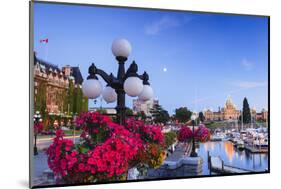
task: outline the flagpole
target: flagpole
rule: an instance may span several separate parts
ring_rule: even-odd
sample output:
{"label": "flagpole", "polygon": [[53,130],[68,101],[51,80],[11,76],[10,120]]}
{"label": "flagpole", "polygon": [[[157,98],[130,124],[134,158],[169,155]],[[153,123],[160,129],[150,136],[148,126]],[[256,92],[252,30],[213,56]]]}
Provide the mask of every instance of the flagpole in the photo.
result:
{"label": "flagpole", "polygon": [[48,51],[48,42],[46,43],[45,54],[45,60],[47,63]]}

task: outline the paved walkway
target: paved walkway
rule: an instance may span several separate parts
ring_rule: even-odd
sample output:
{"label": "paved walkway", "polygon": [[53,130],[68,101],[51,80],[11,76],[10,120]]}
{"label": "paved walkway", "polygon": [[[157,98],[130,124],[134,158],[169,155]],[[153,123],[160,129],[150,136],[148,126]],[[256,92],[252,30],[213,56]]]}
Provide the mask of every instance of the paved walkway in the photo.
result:
{"label": "paved walkway", "polygon": [[32,181],[34,185],[38,185],[45,184],[42,182],[43,178],[43,172],[49,169],[47,161],[47,155],[45,151],[40,150],[36,156],[33,156],[33,161],[32,166],[33,172]]}
{"label": "paved walkway", "polygon": [[[37,146],[38,150],[43,150],[48,148],[53,142],[53,137],[49,137],[47,138],[42,138],[37,139]],[[75,139],[75,143],[79,142],[80,136],[78,136],[78,135],[74,137]],[[73,140],[73,136],[65,136],[64,139],[68,139]]]}
{"label": "paved walkway", "polygon": [[[44,138],[38,139],[37,144],[38,151],[38,155],[34,156],[32,156],[33,160],[32,165],[33,171],[33,175],[32,179],[34,184],[42,183],[42,179],[44,171],[50,170],[49,169],[47,161],[48,158],[47,157],[46,151],[47,149],[53,141],[51,137],[47,137],[49,138]],[[79,136],[75,136],[75,143],[79,142]],[[63,138],[72,139],[73,139],[73,136],[67,136]]]}
{"label": "paved walkway", "polygon": [[[179,143],[176,146],[176,148],[174,152],[173,153],[169,153],[169,155],[166,159],[165,161],[177,161],[181,158],[188,155],[185,155],[186,145],[187,144]],[[188,148],[189,149],[190,147],[189,143],[188,145],[189,145]]]}
{"label": "paved walkway", "polygon": [[34,177],[38,177],[42,176],[43,171],[44,171],[48,169],[49,169],[47,161],[47,153],[46,155],[45,151],[41,151],[37,154],[39,155],[33,156],[33,175]]}

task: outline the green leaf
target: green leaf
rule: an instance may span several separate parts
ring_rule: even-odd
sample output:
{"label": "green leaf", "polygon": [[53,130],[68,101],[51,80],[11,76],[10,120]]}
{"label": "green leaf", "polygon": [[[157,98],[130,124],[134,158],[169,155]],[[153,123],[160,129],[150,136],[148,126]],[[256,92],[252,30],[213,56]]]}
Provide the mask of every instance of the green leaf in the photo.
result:
{"label": "green leaf", "polygon": [[79,152],[80,150],[80,152],[85,154],[86,153],[90,150],[89,149],[88,147],[80,146]]}

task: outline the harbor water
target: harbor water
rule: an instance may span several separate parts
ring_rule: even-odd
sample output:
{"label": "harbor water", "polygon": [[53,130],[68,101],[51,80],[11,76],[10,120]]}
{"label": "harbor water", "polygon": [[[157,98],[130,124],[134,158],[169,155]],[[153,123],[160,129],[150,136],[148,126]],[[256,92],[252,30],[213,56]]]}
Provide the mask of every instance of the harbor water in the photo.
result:
{"label": "harbor water", "polygon": [[207,157],[208,159],[208,150],[210,154],[210,155],[219,157],[223,160],[225,165],[228,165],[249,170],[262,172],[267,170],[268,168],[268,154],[266,153],[251,153],[245,150],[241,151],[235,148],[232,142],[228,141],[215,141],[217,142],[212,142],[200,143],[198,148],[197,151],[198,155],[202,157],[204,161],[203,166],[203,175],[209,175],[208,162]]}

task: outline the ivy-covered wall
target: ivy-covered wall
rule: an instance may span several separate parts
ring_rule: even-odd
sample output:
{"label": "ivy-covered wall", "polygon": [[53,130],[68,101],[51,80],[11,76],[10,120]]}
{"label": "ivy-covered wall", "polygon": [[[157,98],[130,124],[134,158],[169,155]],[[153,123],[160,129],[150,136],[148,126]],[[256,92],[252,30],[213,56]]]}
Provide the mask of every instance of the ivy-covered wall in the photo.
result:
{"label": "ivy-covered wall", "polygon": [[64,115],[62,116],[55,115],[51,115],[47,111],[47,96],[48,92],[47,85],[47,81],[41,81],[37,80],[37,86],[35,90],[37,90],[36,95],[34,92],[34,103],[35,111],[39,111],[42,117],[44,125],[47,130],[51,128],[55,120],[59,122],[62,120],[66,120],[65,116],[66,117],[73,118],[74,115],[79,113],[88,111],[88,98],[83,95],[81,87],[77,85],[75,86],[74,80],[69,80],[69,85],[67,89],[59,88],[61,89],[55,90],[56,92],[54,97],[55,103],[58,107],[59,111]]}

